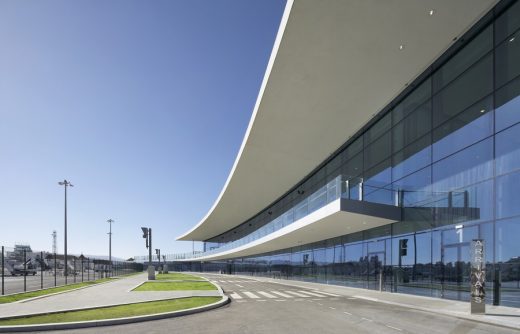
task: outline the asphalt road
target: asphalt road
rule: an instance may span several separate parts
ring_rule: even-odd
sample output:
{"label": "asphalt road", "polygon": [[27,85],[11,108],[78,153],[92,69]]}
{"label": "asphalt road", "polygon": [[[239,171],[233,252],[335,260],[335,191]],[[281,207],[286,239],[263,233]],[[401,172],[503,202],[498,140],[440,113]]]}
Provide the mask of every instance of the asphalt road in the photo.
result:
{"label": "asphalt road", "polygon": [[[66,330],[67,333],[150,333],[266,333],[274,334],[305,333],[459,333],[511,333],[512,330],[479,323],[371,301],[363,299],[333,295],[321,291],[298,288],[287,285],[261,282],[250,279],[241,279],[230,276],[203,274],[209,279],[218,283],[231,298],[232,302],[226,306],[212,311],[176,318],[133,324],[90,329]],[[64,333],[63,331],[45,332],[48,333]]]}
{"label": "asphalt road", "polygon": [[[4,290],[5,294],[9,294],[16,293],[24,291],[24,276],[4,276]],[[35,276],[30,275],[26,276],[26,290],[29,291],[41,289],[41,276],[39,271]],[[54,275],[44,271],[43,276],[43,287],[45,288],[54,287],[55,285]],[[65,284],[65,277],[62,275],[58,275],[56,278],[56,282],[57,286]],[[74,283],[74,276],[68,276],[68,284]],[[81,282],[81,275],[76,275],[76,282]],[[87,281],[87,273],[84,273],[83,281]],[[92,271],[90,274],[90,280],[94,279]],[[96,273],[96,279],[99,278],[99,273]]]}

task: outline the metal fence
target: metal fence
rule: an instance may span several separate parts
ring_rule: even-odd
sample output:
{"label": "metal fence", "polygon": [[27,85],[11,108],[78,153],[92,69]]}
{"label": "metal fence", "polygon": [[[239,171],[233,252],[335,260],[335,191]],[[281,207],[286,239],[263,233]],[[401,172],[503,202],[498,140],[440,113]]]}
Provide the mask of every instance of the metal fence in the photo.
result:
{"label": "metal fence", "polygon": [[105,278],[125,275],[143,271],[143,264],[125,261],[113,261],[92,257],[68,255],[66,261],[63,254],[41,251],[33,251],[28,245],[15,245],[14,248],[1,246],[0,263],[1,285],[1,295],[37,290],[65,285],[97,280]]}

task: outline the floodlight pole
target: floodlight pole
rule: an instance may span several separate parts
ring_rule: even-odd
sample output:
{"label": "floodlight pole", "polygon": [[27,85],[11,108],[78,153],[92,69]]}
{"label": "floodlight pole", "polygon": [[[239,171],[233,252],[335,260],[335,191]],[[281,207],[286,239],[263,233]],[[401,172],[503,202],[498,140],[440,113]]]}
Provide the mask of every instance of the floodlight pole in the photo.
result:
{"label": "floodlight pole", "polygon": [[63,185],[64,187],[64,262],[65,260],[64,268],[65,284],[67,284],[67,278],[68,274],[67,261],[68,260],[67,253],[67,187],[73,187],[73,186],[70,182],[65,179],[62,182],[58,182],[59,185]]}
{"label": "floodlight pole", "polygon": [[114,221],[115,220],[109,219],[106,221],[108,222],[110,227],[109,232],[109,260],[110,270],[112,267],[112,260],[111,243],[112,231],[111,226]]}

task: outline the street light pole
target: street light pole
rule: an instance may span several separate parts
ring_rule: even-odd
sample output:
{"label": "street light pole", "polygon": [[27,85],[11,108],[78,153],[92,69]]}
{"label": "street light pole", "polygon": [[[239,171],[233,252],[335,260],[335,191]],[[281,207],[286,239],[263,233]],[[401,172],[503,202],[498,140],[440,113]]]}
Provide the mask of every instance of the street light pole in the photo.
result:
{"label": "street light pole", "polygon": [[70,182],[65,179],[61,182],[58,182],[59,185],[63,185],[64,187],[64,259],[65,263],[64,268],[65,284],[67,284],[67,277],[68,273],[67,262],[68,258],[67,257],[67,187],[73,187],[73,186]]}
{"label": "street light pole", "polygon": [[111,241],[112,233],[111,226],[114,221],[115,220],[109,219],[106,221],[109,223],[110,229],[108,235],[109,233],[109,260],[110,270],[112,267],[112,258],[111,253],[112,255],[111,248]]}

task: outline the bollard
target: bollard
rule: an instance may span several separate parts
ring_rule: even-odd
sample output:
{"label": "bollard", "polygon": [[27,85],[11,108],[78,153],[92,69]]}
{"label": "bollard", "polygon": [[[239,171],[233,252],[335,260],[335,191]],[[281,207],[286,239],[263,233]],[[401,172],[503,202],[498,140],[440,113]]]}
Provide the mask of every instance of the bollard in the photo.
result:
{"label": "bollard", "polygon": [[496,265],[494,272],[494,282],[493,291],[494,289],[493,298],[493,305],[500,305],[500,301],[501,283],[501,274],[500,267]]}

